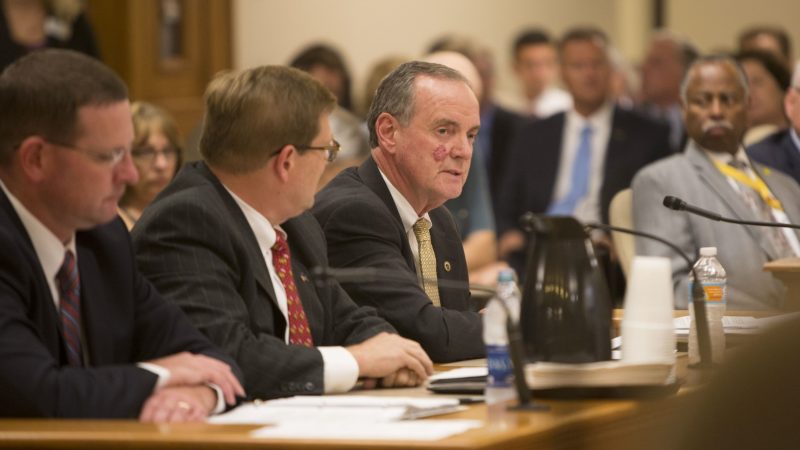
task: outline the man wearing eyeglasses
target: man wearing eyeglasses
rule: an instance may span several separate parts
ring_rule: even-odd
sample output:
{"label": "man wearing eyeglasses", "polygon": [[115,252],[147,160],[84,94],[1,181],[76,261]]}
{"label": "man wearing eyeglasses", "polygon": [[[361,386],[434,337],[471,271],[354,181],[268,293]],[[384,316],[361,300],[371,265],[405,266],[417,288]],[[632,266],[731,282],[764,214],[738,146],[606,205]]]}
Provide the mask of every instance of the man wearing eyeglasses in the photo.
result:
{"label": "man wearing eyeglasses", "polygon": [[324,230],[329,244],[328,253],[334,266],[381,268],[388,274],[405,275],[406,281],[365,282],[344,284],[345,289],[359,304],[372,306],[405,336],[420,343],[435,362],[444,362],[484,357],[480,314],[470,309],[466,262],[459,234],[452,216],[442,205],[445,201],[459,196],[469,171],[473,143],[480,124],[478,100],[466,80],[459,72],[438,64],[414,61],[400,66],[383,80],[378,88],[368,116],[372,154],[360,167],[347,169],[334,178],[318,195],[314,213]]}
{"label": "man wearing eyeglasses", "polygon": [[163,300],[135,268],[127,230],[116,216],[117,204],[127,184],[135,183],[138,177],[129,153],[133,134],[126,86],[113,72],[94,59],[66,50],[43,50],[21,58],[0,74],[0,201],[0,417],[22,417],[139,418],[144,421],[199,421],[245,394],[233,371],[239,369],[195,329],[179,308]]}
{"label": "man wearing eyeglasses", "polygon": [[310,268],[328,265],[324,235],[315,219],[305,211],[313,205],[316,186],[328,162],[334,160],[339,148],[332,135],[328,119],[336,100],[322,84],[298,70],[273,65],[220,75],[206,90],[206,113],[199,147],[205,161],[188,164],[142,215],[133,233],[139,266],[162,293],[179,304],[198,328],[239,362],[245,374],[245,387],[256,399],[350,391],[361,377],[366,385],[415,386],[432,373],[432,362],[418,344],[394,334],[394,329],[370,308],[358,307],[336,283],[319,287],[311,277]]}

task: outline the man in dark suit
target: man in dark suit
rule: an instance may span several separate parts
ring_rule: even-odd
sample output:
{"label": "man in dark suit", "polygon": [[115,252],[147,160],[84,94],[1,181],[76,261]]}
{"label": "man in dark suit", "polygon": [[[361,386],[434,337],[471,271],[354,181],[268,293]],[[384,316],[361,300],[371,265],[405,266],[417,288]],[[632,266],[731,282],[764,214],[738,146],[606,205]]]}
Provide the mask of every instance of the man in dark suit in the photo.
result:
{"label": "man in dark suit", "polygon": [[[461,192],[470,164],[473,142],[479,126],[478,100],[460,72],[438,64],[415,61],[401,65],[384,79],[378,88],[368,116],[372,156],[359,167],[344,170],[319,193],[313,211],[326,234],[331,264],[337,267],[364,267],[385,269],[385,273],[406,277],[407,281],[377,280],[342,284],[348,292],[359,304],[373,306],[403,335],[420,343],[434,361],[441,362],[481,357],[484,353],[481,332],[481,319],[478,313],[470,311],[466,264],[460,238],[452,216],[442,205],[448,199],[457,197]],[[463,288],[439,287],[438,280],[462,282]]]}
{"label": "man in dark suit", "polygon": [[[612,72],[605,35],[598,30],[581,28],[569,31],[560,42],[561,70],[564,83],[572,95],[574,104],[572,109],[522,127],[514,140],[505,170],[506,177],[496,204],[501,255],[511,255],[509,260],[518,270],[522,269],[525,240],[517,222],[525,212],[571,215],[584,222],[602,221],[607,223],[609,203],[616,193],[628,187],[637,169],[670,153],[667,127],[613,105],[609,82]],[[606,235],[594,235],[594,240],[610,248]]]}
{"label": "man in dark suit", "polygon": [[791,85],[784,96],[784,108],[791,125],[785,130],[777,132],[750,146],[747,150],[747,154],[754,160],[761,163],[779,170],[791,176],[800,184],[800,62],[795,67]]}
{"label": "man in dark suit", "polygon": [[127,230],[115,213],[126,184],[134,184],[138,177],[130,155],[133,131],[126,87],[121,80],[100,62],[72,51],[48,50],[30,54],[8,67],[0,77],[0,211],[0,345],[0,416],[27,417],[139,418],[147,422],[202,420],[211,412],[219,411],[245,393],[231,369],[239,370],[194,329],[178,308],[162,300],[153,287],[136,271]]}
{"label": "man in dark suit", "polygon": [[132,232],[139,266],[164,296],[178,303],[202,332],[237,360],[245,373],[245,385],[252,396],[263,398],[348,391],[361,376],[370,385],[380,378],[385,386],[417,385],[432,372],[432,363],[418,344],[393,334],[395,330],[369,308],[359,308],[336,283],[317,287],[309,269],[328,266],[325,238],[313,216],[303,212],[313,204],[316,187],[327,163],[334,160],[339,148],[332,135],[328,120],[336,100],[324,86],[304,72],[284,67],[268,66],[218,76],[206,91],[206,114],[200,148],[205,161],[187,165],[144,213]]}

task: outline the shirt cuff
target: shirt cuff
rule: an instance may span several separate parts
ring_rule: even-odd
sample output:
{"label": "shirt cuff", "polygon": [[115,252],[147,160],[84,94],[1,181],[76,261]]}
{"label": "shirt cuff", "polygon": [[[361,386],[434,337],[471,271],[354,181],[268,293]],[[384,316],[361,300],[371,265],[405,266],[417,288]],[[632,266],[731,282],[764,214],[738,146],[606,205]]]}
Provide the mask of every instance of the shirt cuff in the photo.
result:
{"label": "shirt cuff", "polygon": [[206,383],[206,387],[207,386],[212,389],[215,393],[217,398],[216,405],[212,411],[211,411],[210,415],[213,415],[221,413],[225,411],[226,405],[223,393],[221,388],[217,385],[213,383]]}
{"label": "shirt cuff", "polygon": [[153,391],[155,391],[163,387],[170,380],[171,374],[169,370],[161,366],[151,363],[141,362],[136,364],[138,367],[151,372],[157,375],[158,379],[156,384]]}
{"label": "shirt cuff", "polygon": [[343,347],[316,347],[321,354],[324,366],[324,391],[326,394],[347,392],[353,388],[358,380],[359,370],[358,364],[350,352]]}

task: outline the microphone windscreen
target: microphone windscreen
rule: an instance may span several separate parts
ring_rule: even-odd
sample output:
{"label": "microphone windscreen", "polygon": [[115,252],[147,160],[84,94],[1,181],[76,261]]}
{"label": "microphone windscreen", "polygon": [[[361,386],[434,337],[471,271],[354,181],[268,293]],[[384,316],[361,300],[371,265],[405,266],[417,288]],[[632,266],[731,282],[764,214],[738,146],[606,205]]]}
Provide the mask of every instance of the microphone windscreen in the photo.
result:
{"label": "microphone windscreen", "polygon": [[685,202],[678,198],[673,196],[665,196],[663,200],[663,205],[668,208],[674,210],[683,210],[685,206]]}

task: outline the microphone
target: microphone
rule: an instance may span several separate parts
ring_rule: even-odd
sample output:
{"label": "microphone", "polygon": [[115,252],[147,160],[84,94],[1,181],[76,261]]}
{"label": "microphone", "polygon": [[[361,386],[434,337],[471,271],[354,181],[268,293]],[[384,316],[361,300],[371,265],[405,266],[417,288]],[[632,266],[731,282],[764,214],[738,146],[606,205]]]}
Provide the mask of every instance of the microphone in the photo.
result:
{"label": "microphone", "polygon": [[761,226],[787,228],[800,229],[800,225],[775,222],[752,221],[748,221],[724,217],[717,213],[710,211],[691,205],[679,198],[672,196],[665,196],[663,200],[663,205],[668,208],[677,211],[684,211],[707,218],[711,220],[744,225]]}
{"label": "microphone", "polygon": [[[692,293],[693,309],[695,314],[698,339],[698,348],[700,356],[700,363],[694,366],[697,368],[708,368],[713,366],[711,354],[710,336],[706,312],[705,294],[701,284],[695,280],[699,279],[695,270],[693,262],[686,253],[673,243],[661,237],[648,233],[636,230],[620,227],[598,223],[586,223],[585,227],[591,229],[598,229],[606,231],[613,231],[643,237],[657,241],[667,246],[674,251],[685,260],[690,270],[695,281],[692,285]],[[668,198],[672,206],[679,202],[686,206],[686,203],[679,199],[674,197],[669,196],[664,199],[665,206],[672,207],[667,205]],[[697,208],[698,210],[713,214],[704,210]]]}
{"label": "microphone", "polygon": [[[312,277],[314,277],[318,286],[322,287],[335,281],[342,282],[381,283],[389,282],[418,283],[418,278],[407,273],[372,267],[354,268],[336,268],[317,266],[311,270]],[[532,401],[532,395],[525,382],[523,339],[518,323],[514,321],[512,315],[505,302],[499,302],[506,314],[506,326],[509,344],[509,356],[512,362],[514,373],[514,382],[518,397],[518,404],[515,409],[532,411],[550,409],[547,405],[540,404]],[[497,290],[492,287],[455,280],[439,279],[435,280],[439,287],[449,289],[467,289],[495,295]]]}

